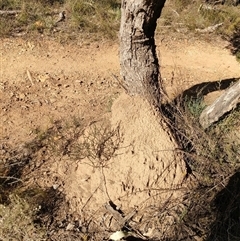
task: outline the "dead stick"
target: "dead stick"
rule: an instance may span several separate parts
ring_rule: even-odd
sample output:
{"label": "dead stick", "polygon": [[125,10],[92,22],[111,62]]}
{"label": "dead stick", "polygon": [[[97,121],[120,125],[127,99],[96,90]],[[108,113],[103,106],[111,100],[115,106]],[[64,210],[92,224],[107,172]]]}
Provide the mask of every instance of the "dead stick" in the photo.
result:
{"label": "dead stick", "polygon": [[13,15],[17,14],[21,12],[21,10],[0,10],[0,15]]}

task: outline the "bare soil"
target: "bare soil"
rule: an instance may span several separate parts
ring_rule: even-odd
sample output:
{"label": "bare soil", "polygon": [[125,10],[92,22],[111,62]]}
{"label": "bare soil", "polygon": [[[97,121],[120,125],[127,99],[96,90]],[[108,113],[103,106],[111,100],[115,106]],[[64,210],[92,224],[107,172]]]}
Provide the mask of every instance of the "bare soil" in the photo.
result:
{"label": "bare soil", "polygon": [[[106,210],[106,205],[111,201],[126,214],[133,212],[133,218],[137,224],[136,228],[149,236],[160,237],[161,225],[170,226],[175,221],[172,214],[160,224],[159,217],[153,218],[155,210],[150,208],[158,202],[158,209],[162,208],[170,198],[175,200],[180,209],[186,183],[186,167],[177,151],[177,145],[161,118],[150,108],[147,102],[139,97],[128,97],[119,83],[121,79],[119,73],[120,69],[117,43],[106,42],[96,43],[88,43],[81,41],[65,44],[61,44],[56,41],[42,38],[35,40],[29,40],[18,38],[1,39],[0,120],[0,147],[9,146],[13,147],[22,146],[35,138],[40,133],[35,130],[46,130],[53,127],[58,121],[67,123],[74,119],[83,120],[86,126],[85,133],[91,135],[93,126],[102,130],[108,125],[117,130],[112,137],[112,148],[109,159],[100,152],[97,161],[89,158],[83,159],[66,155],[62,155],[61,158],[45,156],[44,151],[38,153],[38,160],[42,164],[40,168],[32,168],[31,181],[41,187],[53,187],[64,193],[69,204],[69,212],[73,215],[75,220],[81,220],[83,216],[88,219],[94,216],[94,226],[118,228],[119,223],[114,223],[110,217],[112,213]],[[227,42],[217,39],[213,41],[182,38],[176,39],[167,36],[157,40],[158,53],[161,66],[161,73],[165,89],[171,99],[175,97],[192,86],[204,82],[220,81],[226,79],[240,77],[240,65],[226,48]],[[217,93],[213,93],[208,99],[208,103],[215,99]],[[59,136],[55,136],[53,140],[57,140]]]}
{"label": "bare soil", "polygon": [[[106,112],[106,105],[109,112],[113,96],[123,92],[113,75],[120,79],[119,73],[118,44],[114,43],[95,43],[85,44],[81,42],[72,44],[62,45],[52,40],[39,39],[33,40],[15,39],[1,39],[1,80],[0,85],[1,97],[1,138],[7,137],[14,141],[23,141],[29,138],[29,132],[38,126],[47,126],[53,119],[63,117],[87,112],[88,115],[92,114],[99,117],[99,114]],[[161,67],[163,82],[167,92],[171,97],[176,96],[186,89],[198,83],[206,82],[219,81],[230,78],[239,77],[240,65],[226,48],[227,42],[217,40],[213,42],[209,42],[192,39],[173,40],[166,37],[157,42]],[[32,84],[27,72],[32,76]]]}

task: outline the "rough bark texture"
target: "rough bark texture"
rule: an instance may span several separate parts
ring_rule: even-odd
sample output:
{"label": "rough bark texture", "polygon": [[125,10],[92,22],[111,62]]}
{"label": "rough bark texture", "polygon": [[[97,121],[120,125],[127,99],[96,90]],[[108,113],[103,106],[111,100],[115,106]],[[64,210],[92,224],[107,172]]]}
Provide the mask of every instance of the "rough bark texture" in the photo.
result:
{"label": "rough bark texture", "polygon": [[220,117],[231,110],[236,107],[236,106],[240,101],[240,80],[236,83],[217,99],[216,100],[213,104],[209,106],[201,113],[199,121],[203,128],[207,128],[213,123],[219,120]]}
{"label": "rough bark texture", "polygon": [[158,19],[165,4],[165,0],[122,0],[121,14],[120,41],[120,54],[121,74],[129,94],[133,95],[138,94],[153,98],[153,100],[159,102],[160,98],[160,82],[159,63],[157,57],[154,35]]}

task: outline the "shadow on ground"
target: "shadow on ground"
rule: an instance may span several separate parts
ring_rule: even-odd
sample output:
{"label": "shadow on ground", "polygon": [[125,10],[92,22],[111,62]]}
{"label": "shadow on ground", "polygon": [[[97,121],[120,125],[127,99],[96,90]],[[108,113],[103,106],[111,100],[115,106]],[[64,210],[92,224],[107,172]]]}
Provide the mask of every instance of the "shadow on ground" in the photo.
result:
{"label": "shadow on ground", "polygon": [[230,179],[227,186],[221,191],[217,194],[213,204],[217,214],[216,219],[211,228],[211,234],[207,241],[217,240],[218,241],[240,241],[240,172],[236,172]]}
{"label": "shadow on ground", "polygon": [[240,77],[238,78],[230,78],[222,80],[212,81],[197,84],[186,90],[181,94],[177,97],[176,96],[175,101],[178,100],[179,102],[180,96],[184,101],[185,97],[192,98],[198,98],[202,96],[206,95],[212,92],[222,90],[229,88],[229,87],[240,79]]}

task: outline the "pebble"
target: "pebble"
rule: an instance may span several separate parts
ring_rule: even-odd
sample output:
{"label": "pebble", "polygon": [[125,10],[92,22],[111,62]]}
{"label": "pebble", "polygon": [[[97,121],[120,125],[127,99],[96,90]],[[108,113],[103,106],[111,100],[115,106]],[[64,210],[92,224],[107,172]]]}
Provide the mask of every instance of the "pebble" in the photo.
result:
{"label": "pebble", "polygon": [[69,223],[66,228],[66,231],[70,231],[74,229],[75,226],[73,224]]}

